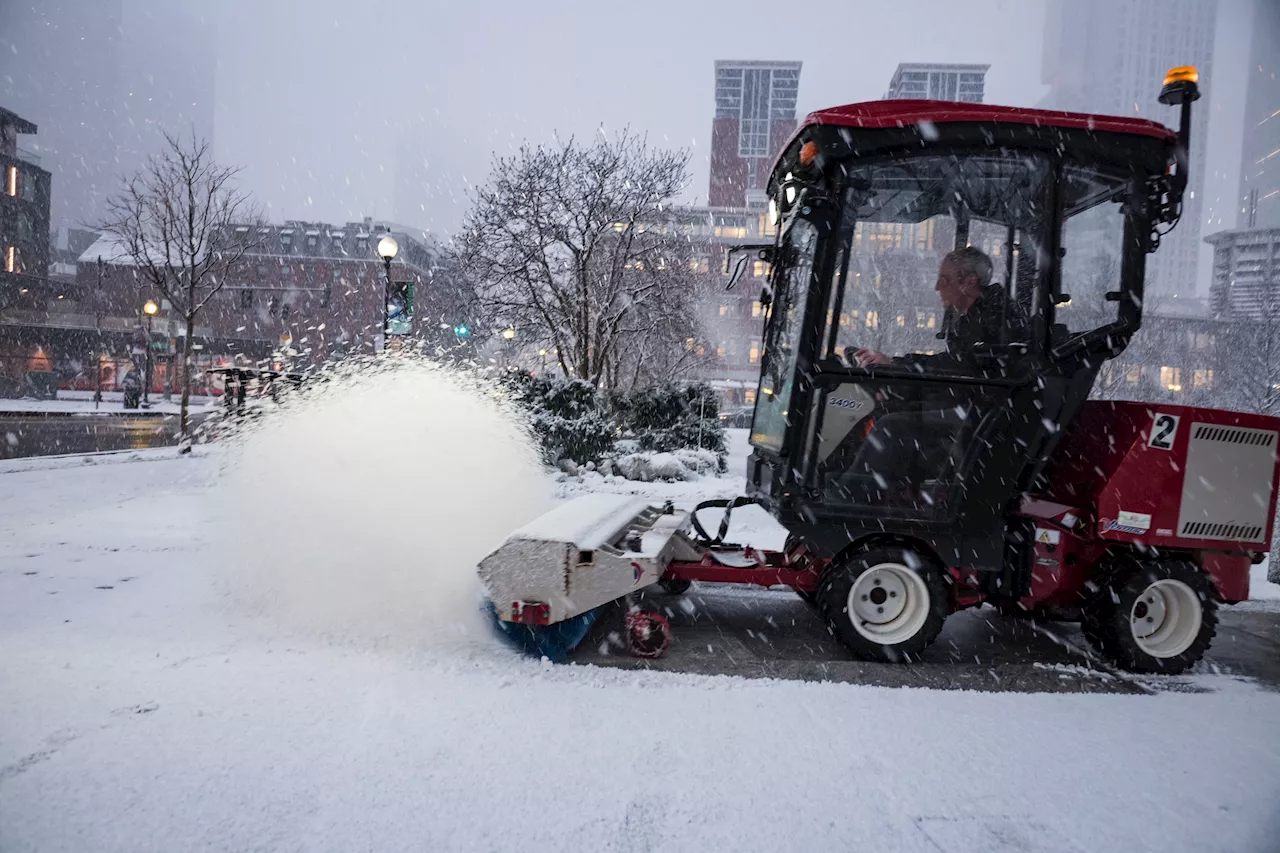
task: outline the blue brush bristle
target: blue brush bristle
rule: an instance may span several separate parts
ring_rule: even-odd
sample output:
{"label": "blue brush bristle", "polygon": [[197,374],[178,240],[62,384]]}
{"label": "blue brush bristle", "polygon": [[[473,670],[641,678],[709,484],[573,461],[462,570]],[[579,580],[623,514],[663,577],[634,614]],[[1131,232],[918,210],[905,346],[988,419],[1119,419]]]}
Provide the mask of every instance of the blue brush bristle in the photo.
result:
{"label": "blue brush bristle", "polygon": [[529,625],[507,622],[498,618],[496,610],[491,602],[486,602],[484,607],[503,638],[524,652],[559,663],[565,662],[569,653],[583,640],[598,616],[599,607],[552,625]]}

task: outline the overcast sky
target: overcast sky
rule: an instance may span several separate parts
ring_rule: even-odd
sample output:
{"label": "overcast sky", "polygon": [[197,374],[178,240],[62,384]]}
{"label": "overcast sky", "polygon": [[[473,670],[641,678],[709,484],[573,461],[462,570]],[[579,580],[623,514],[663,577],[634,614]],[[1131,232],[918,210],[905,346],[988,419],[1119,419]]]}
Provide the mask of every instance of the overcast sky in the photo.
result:
{"label": "overcast sky", "polygon": [[[803,60],[798,111],[881,97],[899,61],[988,62],[987,101],[1032,106],[1046,90],[1039,84],[1044,11],[1041,3],[1022,0],[929,0],[904,3],[809,0],[799,5],[757,0],[651,0],[614,4],[568,0],[475,3],[315,0],[293,11],[257,0],[232,0],[220,6],[216,146],[220,158],[246,166],[245,180],[277,216],[340,220],[367,214],[398,217],[429,229],[450,230],[462,219],[466,187],[486,176],[493,151],[505,152],[521,141],[631,127],[663,145],[688,148],[692,156],[691,198],[706,199],[708,145],[713,107],[714,59]],[[392,181],[398,161],[411,157],[425,162],[432,179],[412,198],[396,198]]]}
{"label": "overcast sky", "polygon": [[[370,214],[447,234],[463,220],[471,187],[487,177],[494,152],[507,153],[521,142],[631,128],[658,144],[690,151],[692,178],[685,202],[705,201],[715,59],[802,60],[798,112],[881,97],[898,62],[987,62],[986,102],[1034,107],[1047,92],[1041,81],[1045,0],[807,0],[793,5],[772,0],[492,0],[488,2],[308,0],[305,4],[261,0],[0,0],[0,101],[44,125],[45,141],[57,148],[59,133],[117,133],[116,173],[136,166],[123,149],[144,144],[147,130],[211,127],[218,159],[244,167],[243,181],[277,221],[287,218],[340,222]],[[1244,85],[1250,33],[1250,0],[1220,0],[1210,97],[1199,106],[1211,110],[1208,150],[1200,153],[1206,169],[1204,234],[1235,225]],[[55,185],[71,201],[77,161],[56,161]],[[119,177],[108,168],[87,201],[114,189]],[[104,147],[91,138],[74,155],[88,159]],[[1207,282],[1210,251],[1205,245],[1198,282]],[[118,75],[113,69],[111,51],[124,55]]]}

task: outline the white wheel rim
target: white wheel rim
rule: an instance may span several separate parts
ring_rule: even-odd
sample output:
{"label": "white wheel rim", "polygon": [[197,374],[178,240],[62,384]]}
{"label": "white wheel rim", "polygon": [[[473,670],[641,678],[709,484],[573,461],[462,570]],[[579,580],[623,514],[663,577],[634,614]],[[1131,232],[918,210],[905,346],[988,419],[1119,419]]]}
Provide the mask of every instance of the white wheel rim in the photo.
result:
{"label": "white wheel rim", "polygon": [[930,611],[930,597],[928,588],[921,576],[903,564],[883,563],[872,567],[857,577],[848,593],[847,614],[854,629],[865,638],[882,645],[892,646],[909,640],[923,628]]}
{"label": "white wheel rim", "polygon": [[1197,593],[1187,583],[1172,579],[1162,579],[1149,585],[1132,605],[1129,616],[1132,635],[1139,648],[1147,654],[1162,659],[1176,656],[1187,650],[1194,642],[1199,633],[1203,618],[1203,605]]}

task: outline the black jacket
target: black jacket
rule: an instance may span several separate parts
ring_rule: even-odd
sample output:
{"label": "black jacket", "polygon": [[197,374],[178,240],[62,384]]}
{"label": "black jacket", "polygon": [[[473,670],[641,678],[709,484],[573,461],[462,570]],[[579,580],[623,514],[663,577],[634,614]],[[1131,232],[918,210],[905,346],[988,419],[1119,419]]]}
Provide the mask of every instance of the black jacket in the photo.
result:
{"label": "black jacket", "polygon": [[1020,303],[1008,299],[1001,285],[993,284],[985,287],[967,311],[962,314],[953,308],[946,308],[938,338],[946,341],[946,352],[933,355],[911,354],[894,360],[900,363],[920,365],[927,372],[955,372],[974,373],[979,369],[976,353],[981,350],[1000,345],[1028,342],[1029,323]]}

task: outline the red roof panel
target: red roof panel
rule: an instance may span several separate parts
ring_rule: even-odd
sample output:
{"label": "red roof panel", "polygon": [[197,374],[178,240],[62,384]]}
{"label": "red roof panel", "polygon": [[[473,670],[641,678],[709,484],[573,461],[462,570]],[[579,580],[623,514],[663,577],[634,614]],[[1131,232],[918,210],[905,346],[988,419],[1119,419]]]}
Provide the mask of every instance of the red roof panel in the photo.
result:
{"label": "red roof panel", "polygon": [[1148,136],[1169,141],[1176,141],[1176,133],[1157,122],[1145,119],[1044,110],[982,104],[929,100],[900,99],[858,103],[816,111],[805,117],[804,126],[815,124],[870,128],[904,127],[921,123],[997,122]]}

